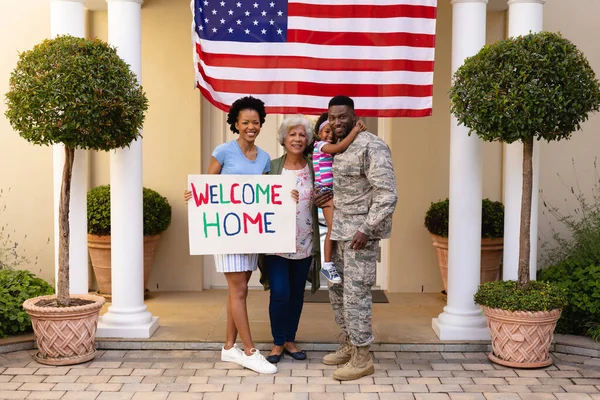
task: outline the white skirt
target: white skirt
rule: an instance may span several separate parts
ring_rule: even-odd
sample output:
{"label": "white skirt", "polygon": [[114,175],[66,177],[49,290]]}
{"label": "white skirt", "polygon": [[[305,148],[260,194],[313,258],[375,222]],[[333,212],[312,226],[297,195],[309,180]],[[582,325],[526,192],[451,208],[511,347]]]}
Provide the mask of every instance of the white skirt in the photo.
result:
{"label": "white skirt", "polygon": [[214,255],[216,268],[217,272],[225,273],[236,272],[255,271],[257,270],[258,254],[218,254]]}

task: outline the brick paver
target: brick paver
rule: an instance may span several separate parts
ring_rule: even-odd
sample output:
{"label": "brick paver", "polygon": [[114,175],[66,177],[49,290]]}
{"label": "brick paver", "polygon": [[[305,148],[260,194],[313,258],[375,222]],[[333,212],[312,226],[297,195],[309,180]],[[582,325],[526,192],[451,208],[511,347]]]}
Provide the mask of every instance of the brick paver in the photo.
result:
{"label": "brick paver", "polygon": [[76,366],[48,367],[31,361],[32,350],[5,354],[0,359],[0,399],[48,399],[107,400],[116,399],[137,400],[395,400],[600,400],[600,360],[581,356],[558,355],[553,366],[536,370],[520,370],[501,367],[488,361],[484,353],[418,352],[391,352],[379,351],[374,353],[375,374],[350,382],[338,382],[331,377],[336,367],[322,364],[323,352],[308,352],[308,360],[299,362],[285,357],[279,365],[279,372],[274,375],[261,375],[232,364],[221,362],[219,351],[154,351],[150,350],[120,351],[100,351],[95,361]]}

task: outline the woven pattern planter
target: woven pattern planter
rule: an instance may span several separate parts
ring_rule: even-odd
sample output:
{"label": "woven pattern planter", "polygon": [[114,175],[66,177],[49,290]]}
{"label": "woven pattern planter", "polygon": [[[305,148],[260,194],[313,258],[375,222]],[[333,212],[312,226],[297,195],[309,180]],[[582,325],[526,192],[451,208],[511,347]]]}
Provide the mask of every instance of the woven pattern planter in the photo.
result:
{"label": "woven pattern planter", "polygon": [[23,305],[24,308],[31,317],[35,338],[37,342],[38,352],[35,356],[37,362],[49,365],[69,365],[82,363],[95,358],[95,337],[99,313],[106,300],[102,297],[91,295],[77,295],[72,298],[94,301],[92,303],[80,306],[66,307],[43,307],[35,305],[42,300],[56,299],[55,295],[42,296],[26,300]]}
{"label": "woven pattern planter", "polygon": [[483,311],[488,318],[488,325],[491,337],[493,353],[488,356],[492,361],[505,366],[520,368],[539,368],[552,364],[552,359],[549,354],[550,349],[556,324],[561,314],[561,310],[532,312],[518,311],[510,311],[494,308],[494,309],[482,306]]}

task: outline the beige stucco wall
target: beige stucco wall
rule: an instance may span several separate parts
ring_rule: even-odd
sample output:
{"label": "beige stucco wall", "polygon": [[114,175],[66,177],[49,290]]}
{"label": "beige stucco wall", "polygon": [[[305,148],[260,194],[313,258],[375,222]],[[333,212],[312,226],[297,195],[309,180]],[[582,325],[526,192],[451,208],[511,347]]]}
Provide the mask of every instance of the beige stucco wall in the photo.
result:
{"label": "beige stucco wall", "polygon": [[[415,119],[393,119],[391,125],[391,145],[399,195],[397,208],[394,214],[392,238],[390,248],[390,263],[388,289],[393,292],[437,292],[443,289],[436,257],[429,234],[423,225],[425,213],[432,202],[448,197],[449,193],[449,156],[450,120],[448,91],[450,87],[451,75],[452,12],[450,2],[440,1],[438,7],[434,80],[434,94],[433,115],[427,118]],[[494,200],[501,200],[501,145],[482,142],[483,154],[483,195]],[[504,12],[488,13],[488,44],[504,37]]]}
{"label": "beige stucco wall", "polygon": [[[9,76],[18,59],[18,52],[30,48],[50,35],[50,2],[36,0],[0,1],[0,80],[0,190],[5,191],[0,200],[0,228],[4,225],[13,238],[19,243],[20,253],[30,258],[33,262],[21,266],[31,270],[50,282],[54,282],[54,253],[53,220],[52,149],[48,147],[35,146],[26,141],[13,131],[4,115],[6,109],[4,95],[8,90]],[[37,266],[33,261],[39,256]]]}
{"label": "beige stucco wall", "polygon": [[[578,203],[570,192],[571,185],[577,188],[577,180],[582,191],[589,196],[594,185],[599,183],[594,166],[595,159],[600,153],[600,115],[594,113],[587,122],[582,125],[582,131],[573,133],[571,140],[541,144],[540,163],[540,187],[549,203],[560,208],[564,213],[572,215]],[[600,54],[597,35],[598,30],[597,17],[600,13],[600,3],[596,0],[579,0],[575,1],[547,1],[544,8],[544,29],[556,32],[561,32],[564,37],[574,42],[578,47],[585,54],[596,74],[600,74]],[[540,245],[551,237],[550,223],[555,221],[545,209],[541,198],[539,222]],[[564,232],[563,226],[554,222],[554,226],[559,230]],[[572,160],[578,172],[574,172]],[[565,183],[566,187],[562,184],[561,180]]]}

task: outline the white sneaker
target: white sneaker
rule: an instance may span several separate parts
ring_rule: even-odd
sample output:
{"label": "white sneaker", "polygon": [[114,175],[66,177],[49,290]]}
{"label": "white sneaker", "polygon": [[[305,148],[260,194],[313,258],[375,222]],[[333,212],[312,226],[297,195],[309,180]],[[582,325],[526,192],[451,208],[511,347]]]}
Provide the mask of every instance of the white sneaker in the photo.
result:
{"label": "white sneaker", "polygon": [[255,348],[251,349],[251,355],[247,356],[243,351],[242,353],[242,366],[249,369],[259,373],[272,374],[277,373],[277,367],[266,360],[266,358],[256,349]]}
{"label": "white sneaker", "polygon": [[221,360],[225,362],[231,362],[235,363],[239,365],[242,365],[242,358],[244,354],[242,350],[237,347],[237,344],[234,344],[233,347],[227,350],[223,347],[222,346],[221,355]]}

